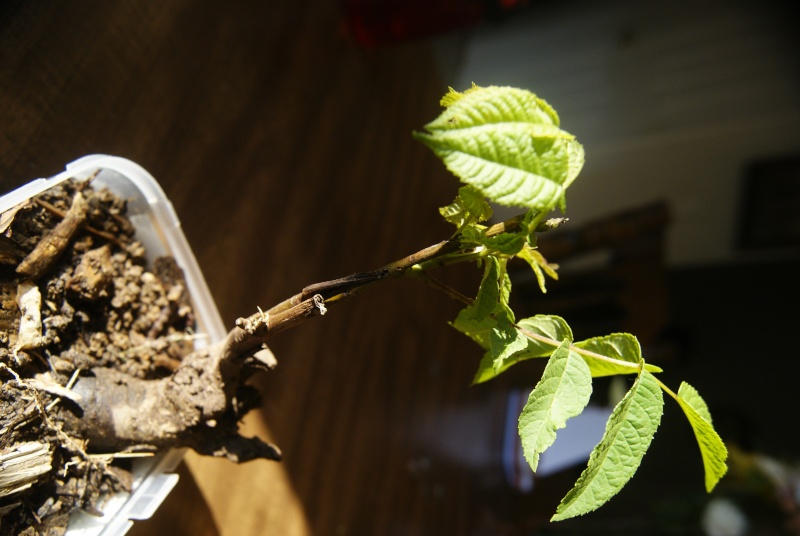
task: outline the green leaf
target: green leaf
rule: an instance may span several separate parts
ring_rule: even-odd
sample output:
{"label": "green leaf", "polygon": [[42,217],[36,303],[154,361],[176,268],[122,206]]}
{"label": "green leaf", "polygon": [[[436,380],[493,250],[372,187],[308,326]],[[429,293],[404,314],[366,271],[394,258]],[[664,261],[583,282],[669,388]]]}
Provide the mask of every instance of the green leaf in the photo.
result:
{"label": "green leaf", "polygon": [[483,245],[487,248],[494,254],[513,256],[517,254],[522,249],[526,242],[526,236],[519,233],[508,233],[504,232],[494,236],[486,237],[483,241]]}
{"label": "green leaf", "polygon": [[527,348],[527,338],[522,335],[515,327],[513,313],[508,307],[504,307],[496,316],[498,320],[496,326],[490,331],[490,346],[489,350],[492,360],[493,367],[496,372],[500,370],[508,359],[517,353]]}
{"label": "green leaf", "polygon": [[616,333],[607,336],[597,337],[574,343],[575,347],[606,358],[594,357],[581,354],[586,358],[592,373],[593,377],[597,377],[621,374],[639,373],[639,364],[642,360],[641,348],[637,339],[632,335],[625,333]]}
{"label": "green leaf", "polygon": [[510,281],[504,269],[505,262],[495,257],[491,256],[486,258],[484,274],[476,297],[473,303],[461,310],[452,324],[455,328],[473,339],[485,349],[489,349],[491,344],[490,337],[492,329],[497,326],[497,313],[502,311],[503,307],[507,308],[507,303],[510,292]]}
{"label": "green leaf", "polygon": [[460,99],[466,94],[479,88],[473,82],[472,88],[467,90],[463,93],[459,92],[455,90],[451,87],[448,88],[448,93],[443,96],[440,100],[440,105],[444,107],[448,107]]}
{"label": "green leaf", "polygon": [[448,108],[436,119],[425,126],[427,133],[415,132],[414,136],[428,146],[444,162],[448,169],[466,183],[474,186],[490,199],[502,205],[518,205],[545,211],[564,204],[564,192],[581,170],[584,160],[583,148],[572,135],[560,129],[558,116],[547,103],[532,93],[521,89],[493,86],[484,88],[475,87],[458,97],[451,94],[445,98]]}
{"label": "green leaf", "polygon": [[471,320],[482,321],[489,317],[497,307],[500,302],[502,290],[501,283],[500,264],[499,260],[493,257],[489,257],[486,261],[484,273],[477,295],[473,303],[462,310],[464,317]]}
{"label": "green leaf", "polygon": [[727,466],[726,462],[728,455],[727,448],[713,427],[710,413],[705,402],[696,390],[689,383],[683,382],[678,391],[678,401],[692,427],[700,449],[704,466],[706,491],[711,492],[718,482],[727,473]]}
{"label": "green leaf", "polygon": [[543,293],[547,293],[545,277],[545,274],[555,280],[558,280],[558,275],[556,271],[558,268],[558,264],[549,264],[539,251],[527,245],[515,255],[528,263],[534,272],[540,289]]}
{"label": "green leaf", "polygon": [[[487,352],[481,361],[477,372],[473,380],[473,384],[485,382],[497,376],[518,362],[529,359],[546,357],[552,354],[557,342],[565,339],[572,340],[573,336],[571,329],[563,318],[553,315],[536,315],[536,316],[520,320],[517,324],[519,333],[523,336],[526,342],[524,348],[506,357],[502,362],[499,367],[495,368],[495,358],[491,353]],[[550,344],[529,337],[526,333],[536,335],[551,340]]]}
{"label": "green leaf", "polygon": [[452,204],[439,209],[441,215],[449,222],[453,224],[460,229],[468,223],[473,222],[479,222],[487,220],[492,217],[492,210],[489,204],[485,200],[483,194],[478,190],[471,186],[467,185],[460,188],[456,197]]}
{"label": "green leaf", "polygon": [[519,417],[519,432],[525,457],[533,471],[537,469],[539,457],[555,440],[557,430],[565,427],[568,419],[581,413],[588,403],[592,390],[592,380],[590,371],[585,361],[578,355],[569,349],[570,341],[566,338],[552,354],[540,380],[531,393]]}
{"label": "green leaf", "polygon": [[476,222],[486,221],[492,217],[493,212],[489,204],[485,199],[481,192],[472,186],[467,185],[459,188],[459,197],[461,197],[463,205],[470,215],[474,217]]}
{"label": "green leaf", "polygon": [[607,423],[603,438],[592,452],[587,466],[572,489],[560,503],[552,520],[557,521],[579,516],[599,508],[618,492],[633,476],[649,446],[660,422],[663,411],[663,396],[657,381],[648,371],[642,369],[638,378],[629,391],[614,409]]}
{"label": "green leaf", "polygon": [[710,424],[712,424],[712,418],[707,405],[696,389],[686,382],[682,382],[678,391],[678,395],[682,400],[684,402],[690,405],[698,415]]}
{"label": "green leaf", "polygon": [[[522,331],[523,335],[527,333],[534,334],[552,341],[573,340],[573,334],[571,329],[567,323],[562,317],[554,315],[534,315],[536,316],[523,319],[518,322],[518,325]],[[550,343],[546,343],[529,337],[528,342],[528,346],[525,352],[519,355],[520,360],[532,357],[543,357],[551,353],[553,347]]]}

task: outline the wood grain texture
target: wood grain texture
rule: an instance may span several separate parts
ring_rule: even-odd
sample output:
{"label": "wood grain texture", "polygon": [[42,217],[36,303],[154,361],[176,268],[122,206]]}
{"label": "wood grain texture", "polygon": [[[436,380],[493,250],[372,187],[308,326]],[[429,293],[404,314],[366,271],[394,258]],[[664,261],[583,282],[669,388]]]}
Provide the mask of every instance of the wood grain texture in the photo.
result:
{"label": "wood grain texture", "polygon": [[[103,153],[131,158],[153,174],[171,199],[225,322],[278,302],[311,283],[374,268],[440,240],[451,231],[438,217],[437,208],[451,201],[456,182],[410,133],[438,114],[437,103],[448,82],[440,79],[429,43],[420,42],[374,50],[358,49],[348,38],[336,2],[147,2],[46,3],[7,1],[0,6],[0,179],[3,191],[62,170],[64,164],[86,154]],[[189,455],[183,481],[154,518],[135,527],[132,534],[199,534],[191,519],[209,533],[302,535],[309,534],[477,534],[487,515],[486,464],[493,460],[497,426],[490,390],[468,387],[480,351],[446,325],[460,306],[418,282],[394,281],[274,339],[271,345],[279,360],[277,371],[254,380],[264,388],[263,407],[247,419],[244,429],[276,442],[286,454],[284,463],[253,462],[242,467]],[[456,270],[450,281],[471,294],[471,276]]]}

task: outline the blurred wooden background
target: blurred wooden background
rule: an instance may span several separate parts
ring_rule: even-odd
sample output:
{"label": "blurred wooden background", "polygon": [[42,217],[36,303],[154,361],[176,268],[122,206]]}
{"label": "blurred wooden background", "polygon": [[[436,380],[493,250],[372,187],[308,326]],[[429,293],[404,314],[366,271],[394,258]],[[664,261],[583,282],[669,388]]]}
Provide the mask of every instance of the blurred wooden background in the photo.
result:
{"label": "blurred wooden background", "polygon": [[[225,322],[278,302],[310,283],[376,267],[438,241],[451,232],[436,210],[451,200],[457,182],[410,133],[435,117],[448,81],[440,79],[430,44],[423,41],[370,50],[357,47],[350,37],[338,2],[195,2],[176,0],[68,3],[7,1],[0,4],[0,177],[3,193],[32,179],[52,175],[81,155],[103,153],[130,158],[155,176],[174,205]],[[482,464],[495,422],[483,403],[488,391],[468,388],[480,351],[446,325],[460,306],[418,282],[397,282],[364,296],[272,341],[280,365],[274,373],[259,380],[265,391],[263,408],[245,422],[245,431],[269,437],[285,451],[284,463],[255,462],[240,467],[188,455],[180,484],[151,521],[137,523],[132,534],[466,534],[484,512],[471,463]],[[462,420],[461,411],[473,407],[474,418]],[[457,272],[454,283],[468,279]]]}

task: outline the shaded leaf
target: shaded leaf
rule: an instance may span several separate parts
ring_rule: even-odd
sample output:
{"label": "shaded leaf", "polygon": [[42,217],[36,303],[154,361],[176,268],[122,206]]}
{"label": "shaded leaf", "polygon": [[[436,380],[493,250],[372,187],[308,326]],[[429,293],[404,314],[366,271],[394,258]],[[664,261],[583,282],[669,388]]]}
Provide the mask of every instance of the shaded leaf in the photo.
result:
{"label": "shaded leaf", "polygon": [[483,245],[496,254],[512,256],[516,255],[522,249],[526,242],[526,236],[520,233],[501,233],[494,236],[484,238]]}
{"label": "shaded leaf", "polygon": [[489,349],[492,360],[492,365],[496,374],[513,355],[527,348],[528,340],[517,329],[514,323],[514,319],[513,314],[508,307],[504,307],[497,315],[498,322],[494,328],[490,331],[490,347]]}
{"label": "shaded leaf", "polygon": [[[555,343],[565,339],[572,340],[573,336],[571,329],[563,318],[553,315],[536,315],[536,316],[520,320],[517,324],[520,334],[526,339],[524,348],[505,358],[499,367],[495,368],[495,360],[491,353],[487,353],[480,362],[478,370],[473,380],[475,384],[490,380],[520,361],[533,358],[540,358],[550,356],[556,347]],[[526,336],[526,332],[549,339],[553,343],[545,343]]]}
{"label": "shaded leaf", "polygon": [[510,281],[504,269],[504,261],[491,256],[486,259],[484,274],[476,297],[473,303],[460,311],[452,325],[457,329],[474,340],[485,349],[489,350],[491,342],[490,338],[492,329],[496,327],[498,319],[498,313],[503,313],[506,308],[509,314],[513,315],[506,305],[510,291]]}

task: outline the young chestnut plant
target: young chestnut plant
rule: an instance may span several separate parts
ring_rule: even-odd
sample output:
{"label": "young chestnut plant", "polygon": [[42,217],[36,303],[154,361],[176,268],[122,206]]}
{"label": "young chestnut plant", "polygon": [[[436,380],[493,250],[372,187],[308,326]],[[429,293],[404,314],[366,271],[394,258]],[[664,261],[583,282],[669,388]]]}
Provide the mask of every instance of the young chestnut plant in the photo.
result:
{"label": "young chestnut plant", "polygon": [[[563,520],[596,510],[619,492],[635,473],[652,440],[663,414],[663,391],[678,402],[694,431],[704,464],[706,489],[710,492],[726,472],[727,449],[713,427],[708,407],[696,390],[684,381],[676,393],[655,377],[662,369],[645,362],[636,337],[622,332],[576,342],[565,319],[550,314],[517,320],[509,305],[511,283],[505,269],[509,260],[518,257],[530,265],[544,291],[544,275],[556,276],[552,268],[537,250],[536,234],[559,223],[546,217],[554,208],[565,209],[565,191],[582,169],[585,153],[575,137],[561,129],[557,113],[550,105],[529,91],[507,87],[474,87],[462,93],[451,90],[440,100],[445,110],[414,137],[427,145],[464,184],[451,204],[439,210],[445,219],[457,227],[451,238],[375,270],[308,286],[299,293],[268,310],[239,321],[227,344],[231,354],[241,354],[258,347],[269,334],[287,328],[312,315],[325,313],[327,305],[335,304],[382,280],[417,275],[467,305],[451,324],[484,349],[473,383],[487,382],[524,359],[547,358],[548,362],[519,417],[519,431],[526,460],[535,472],[541,454],[553,444],[558,430],[587,407],[592,389],[592,378],[623,374],[635,375],[635,381],[609,417],[603,437],[591,454],[586,469],[559,505],[552,520]],[[427,275],[430,268],[473,260],[485,270],[475,299],[470,299]],[[482,224],[493,216],[489,202],[525,208],[527,212],[491,227]]]}
{"label": "young chestnut plant", "polygon": [[[603,437],[590,456],[588,464],[571,491],[563,498],[551,520],[564,520],[598,509],[619,491],[635,473],[654,436],[663,414],[663,391],[678,402],[694,430],[704,465],[706,490],[710,492],[726,471],[727,449],[713,427],[708,407],[694,388],[684,382],[675,394],[655,376],[661,369],[645,361],[636,337],[622,332],[575,342],[569,325],[559,316],[541,315],[518,320],[508,305],[511,287],[505,264],[516,256],[530,265],[544,291],[544,274],[555,275],[536,248],[536,232],[548,228],[547,215],[555,208],[565,209],[565,193],[584,165],[584,150],[574,137],[560,128],[558,115],[552,107],[529,91],[507,87],[474,87],[462,93],[451,90],[440,101],[446,110],[414,136],[428,146],[464,184],[452,204],[441,209],[442,215],[458,229],[449,242],[459,244],[456,250],[436,257],[439,264],[477,258],[485,269],[476,297],[457,316],[452,325],[479,344],[485,352],[473,382],[486,382],[523,360],[547,357],[548,362],[519,417],[519,431],[526,460],[535,472],[541,454],[554,443],[557,430],[586,408],[592,389],[592,378],[620,374],[636,375],[635,381],[609,417]],[[492,217],[489,202],[527,208],[527,212],[499,226],[487,227],[481,223]],[[428,265],[422,261],[414,269],[424,272]]]}

